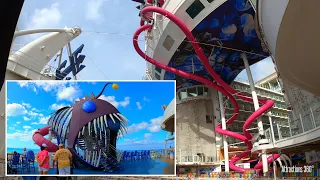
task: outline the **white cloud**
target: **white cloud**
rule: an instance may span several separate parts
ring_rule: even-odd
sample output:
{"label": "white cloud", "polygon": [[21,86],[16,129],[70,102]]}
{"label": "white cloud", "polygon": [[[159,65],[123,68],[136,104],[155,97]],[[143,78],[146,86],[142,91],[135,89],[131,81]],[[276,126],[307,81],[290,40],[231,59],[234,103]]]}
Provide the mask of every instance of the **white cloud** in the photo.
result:
{"label": "white cloud", "polygon": [[22,105],[28,108],[31,108],[31,105],[28,103],[24,103],[23,101]]}
{"label": "white cloud", "polygon": [[50,106],[50,109],[55,111],[61,108],[67,106],[64,104],[55,104],[57,103],[53,104]]}
{"label": "white cloud", "polygon": [[27,82],[29,81],[19,81],[17,82],[20,86],[21,87],[27,87],[29,83]]}
{"label": "white cloud", "polygon": [[140,102],[136,102],[137,107],[140,111],[142,108],[141,103]]}
{"label": "white cloud", "polygon": [[22,122],[18,121],[17,120],[16,124],[20,124]]}
{"label": "white cloud", "polygon": [[30,126],[23,126],[23,128],[27,130],[31,128]]}
{"label": "white cloud", "polygon": [[40,112],[41,111],[35,108],[32,108],[31,110],[36,112]]}
{"label": "white cloud", "polygon": [[23,105],[15,103],[11,103],[13,104],[7,104],[7,115],[10,116],[17,116],[26,114],[28,112]]}
{"label": "white cloud", "polygon": [[25,116],[22,118],[26,121],[32,120],[31,119]]}
{"label": "white cloud", "polygon": [[9,134],[6,135],[7,139],[9,140],[14,139],[12,140],[17,140],[17,139],[21,141],[28,141],[32,140],[32,137],[34,133],[37,130],[36,129],[32,130],[31,131],[29,130],[23,131],[25,132],[19,131],[17,130],[16,132]]}
{"label": "white cloud", "polygon": [[16,128],[12,127],[9,127],[10,130],[14,130]]}
{"label": "white cloud", "polygon": [[86,11],[86,18],[87,20],[98,21],[102,21],[102,18],[101,9],[103,5],[107,0],[90,0],[88,1],[87,2],[86,9],[85,13]]}
{"label": "white cloud", "polygon": [[35,9],[31,18],[30,23],[28,23],[28,29],[51,28],[57,26],[60,24],[62,17],[61,13],[59,9],[60,5],[59,3],[54,3],[48,8],[39,9]]}
{"label": "white cloud", "polygon": [[152,132],[159,132],[161,129],[162,119],[163,117],[161,116],[157,118],[155,118],[150,120],[150,124],[148,128],[149,131]]}
{"label": "white cloud", "polygon": [[128,127],[127,132],[127,134],[138,132],[142,130],[147,129],[148,125],[148,123],[146,122],[142,122],[137,124],[134,123]]}
{"label": "white cloud", "polygon": [[125,107],[130,104],[130,97],[125,97],[123,101],[116,101],[116,97],[114,96],[108,96],[102,95],[98,98],[104,100],[110,103],[117,108],[120,106]]}
{"label": "white cloud", "polygon": [[[80,95],[81,91],[77,85],[76,83],[71,82],[67,82],[49,81],[42,82],[42,81],[33,82],[29,82],[27,83],[23,81],[19,81],[18,83],[20,86],[21,87],[25,87],[33,89],[39,88],[47,92],[52,92],[50,91],[56,92],[57,100],[67,100],[72,102]],[[67,84],[67,83],[69,83],[68,87]]]}
{"label": "white cloud", "polygon": [[47,124],[48,120],[49,120],[50,116],[45,116],[47,117],[43,117],[39,118],[39,124]]}
{"label": "white cloud", "polygon": [[44,115],[43,114],[31,111],[27,113],[28,115],[34,117],[32,118],[39,117],[43,117]]}
{"label": "white cloud", "polygon": [[57,97],[58,100],[67,100],[73,102],[79,95],[80,91],[78,87],[72,86],[68,86],[70,87],[61,88],[63,89],[58,90]]}
{"label": "white cloud", "polygon": [[31,123],[32,125],[47,124],[48,121],[51,116],[42,116],[41,118],[40,116],[37,122],[33,122]]}
{"label": "white cloud", "polygon": [[146,130],[146,129],[150,131],[151,132],[159,132],[161,130],[162,116],[152,119],[148,122],[144,122],[144,121],[140,123],[136,124],[135,123],[129,126],[128,125],[127,134],[138,132],[142,130]]}

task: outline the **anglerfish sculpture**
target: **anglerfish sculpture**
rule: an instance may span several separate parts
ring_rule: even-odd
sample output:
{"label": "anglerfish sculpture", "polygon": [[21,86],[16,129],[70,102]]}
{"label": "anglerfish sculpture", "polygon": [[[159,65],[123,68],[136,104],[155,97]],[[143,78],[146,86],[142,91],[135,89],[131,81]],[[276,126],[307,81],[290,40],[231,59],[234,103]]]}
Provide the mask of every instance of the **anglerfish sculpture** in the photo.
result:
{"label": "anglerfish sculpture", "polygon": [[[122,152],[116,149],[116,144],[117,138],[122,137],[126,131],[128,121],[126,117],[120,113],[118,109],[108,102],[99,98],[102,94],[107,85],[112,83],[107,83],[103,88],[101,92],[96,97],[92,92],[90,96],[85,95],[85,98],[81,99],[70,106],[64,107],[54,112],[48,121],[48,126],[35,132],[33,139],[39,146],[43,143],[47,143],[49,152],[54,152],[58,149],[57,145],[48,140],[43,137],[48,134],[57,139],[58,144],[63,144],[70,150],[73,155],[74,163],[77,166],[81,166],[90,167],[94,169],[110,171],[114,171],[120,168],[119,164],[122,157]],[[117,85],[113,83],[113,88],[117,90]]]}

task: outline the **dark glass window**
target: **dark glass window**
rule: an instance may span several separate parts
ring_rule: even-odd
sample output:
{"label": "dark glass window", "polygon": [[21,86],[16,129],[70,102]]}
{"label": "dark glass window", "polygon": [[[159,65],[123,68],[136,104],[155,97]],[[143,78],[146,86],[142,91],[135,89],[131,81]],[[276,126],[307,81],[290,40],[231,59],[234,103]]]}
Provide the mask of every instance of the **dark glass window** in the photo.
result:
{"label": "dark glass window", "polygon": [[205,7],[200,1],[201,0],[195,0],[186,11],[192,19],[196,17]]}
{"label": "dark glass window", "polygon": [[156,66],[155,69],[155,70],[161,74],[162,69],[160,67]]}
{"label": "dark glass window", "polygon": [[171,36],[167,35],[166,39],[164,40],[163,45],[169,52],[170,50],[173,45],[175,41]]}
{"label": "dark glass window", "polygon": [[210,3],[214,1],[215,0],[206,0]]}
{"label": "dark glass window", "polygon": [[160,75],[157,73],[155,73],[155,78],[159,80],[161,79]]}

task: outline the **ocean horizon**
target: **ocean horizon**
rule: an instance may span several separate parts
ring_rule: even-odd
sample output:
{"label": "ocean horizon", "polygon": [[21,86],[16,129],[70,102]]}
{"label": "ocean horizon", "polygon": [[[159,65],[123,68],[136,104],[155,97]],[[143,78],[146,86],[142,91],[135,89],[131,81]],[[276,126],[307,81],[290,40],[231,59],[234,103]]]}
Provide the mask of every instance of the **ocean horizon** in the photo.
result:
{"label": "ocean horizon", "polygon": [[[13,153],[15,150],[17,153],[21,153],[20,154],[24,152],[23,149],[25,148],[12,148],[8,147],[7,149],[7,153]],[[133,152],[138,151],[136,152],[144,151],[146,150],[119,150],[123,152],[124,151],[129,152]],[[40,151],[40,147],[39,149],[28,149],[27,147],[27,151],[30,150],[31,150],[35,153],[38,153]],[[150,151],[154,150],[155,151],[162,151],[165,149],[150,149]]]}

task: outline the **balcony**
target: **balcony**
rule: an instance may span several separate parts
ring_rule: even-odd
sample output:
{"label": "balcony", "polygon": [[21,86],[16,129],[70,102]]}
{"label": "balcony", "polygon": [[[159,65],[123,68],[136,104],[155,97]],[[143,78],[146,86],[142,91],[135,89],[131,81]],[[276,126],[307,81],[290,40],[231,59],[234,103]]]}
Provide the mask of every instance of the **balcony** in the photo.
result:
{"label": "balcony", "polygon": [[279,131],[280,139],[275,142],[276,147],[280,148],[284,148],[286,149],[290,147],[300,146],[314,142],[319,141],[320,139],[320,104],[318,103],[316,104],[311,105],[313,106],[308,107],[306,111],[299,113],[297,118],[291,120],[290,123],[289,130],[289,134],[285,131]]}
{"label": "balcony", "polygon": [[210,98],[209,94],[208,89],[206,86],[202,85],[197,85],[199,86],[195,86],[184,88],[179,89],[177,93],[177,103],[183,102],[191,100],[200,99],[208,99]]}

